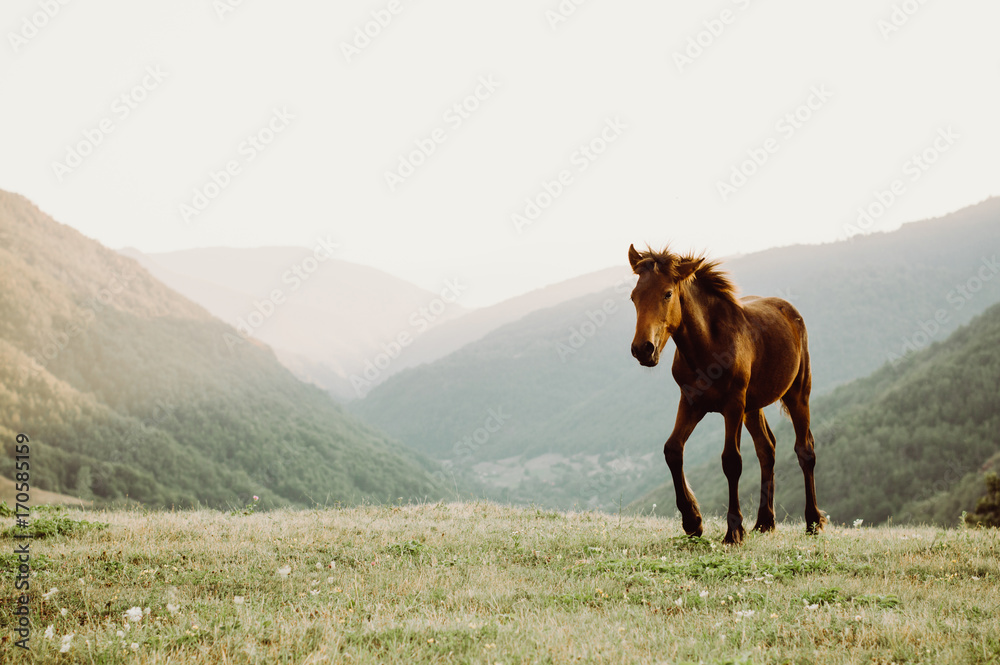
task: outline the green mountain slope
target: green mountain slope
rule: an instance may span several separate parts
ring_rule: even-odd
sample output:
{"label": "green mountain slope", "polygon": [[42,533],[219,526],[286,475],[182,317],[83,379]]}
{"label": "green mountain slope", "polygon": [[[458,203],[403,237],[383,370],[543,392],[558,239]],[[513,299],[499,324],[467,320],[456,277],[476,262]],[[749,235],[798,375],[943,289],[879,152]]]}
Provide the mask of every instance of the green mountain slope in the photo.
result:
{"label": "green mountain slope", "polygon": [[[963,509],[971,510],[984,490],[980,470],[994,467],[1000,456],[1000,303],[942,341],[813,401],[814,435],[818,443],[816,481],[820,504],[838,523],[862,519],[868,523],[926,521],[955,525]],[[776,513],[801,519],[804,501],[801,473],[792,451],[794,436],[788,421],[773,422],[779,453],[776,465]],[[728,488],[719,464],[715,461],[691,470],[688,478],[706,513],[725,513]],[[749,437],[744,437],[744,474],[740,482],[744,515],[755,515],[759,490],[759,470]],[[674,502],[673,486],[668,483],[637,501],[634,507],[648,509],[655,503],[660,514],[672,514]]]}
{"label": "green mountain slope", "polygon": [[[628,297],[631,282],[625,279],[600,293],[531,314],[438,361],[395,376],[349,408],[420,451],[449,464],[456,475],[479,477],[497,497],[567,506],[580,505],[609,508],[642,495],[667,477],[660,453],[673,424],[679,393],[666,365],[650,370],[639,367],[628,353],[636,316]],[[942,218],[906,225],[900,230],[827,245],[782,248],[731,259],[723,264],[745,294],[776,295],[791,300],[805,317],[809,331],[815,396],[871,372],[894,357],[937,341],[1000,298],[996,253],[1000,246],[1000,199],[993,199]],[[686,450],[691,464],[715,458],[721,453],[722,420],[711,416],[700,424]],[[487,422],[489,409],[503,408],[506,417],[501,427]]]}
{"label": "green mountain slope", "polygon": [[265,506],[422,497],[439,493],[426,459],[358,421],[317,388],[299,382],[277,362],[269,348],[240,340],[233,329],[153,279],[136,263],[54,221],[20,196],[0,192],[0,439],[7,454],[0,461],[0,475],[11,476],[14,432],[25,432],[32,438],[31,479],[40,488],[95,499],[128,498],[154,505],[233,505],[259,494]]}

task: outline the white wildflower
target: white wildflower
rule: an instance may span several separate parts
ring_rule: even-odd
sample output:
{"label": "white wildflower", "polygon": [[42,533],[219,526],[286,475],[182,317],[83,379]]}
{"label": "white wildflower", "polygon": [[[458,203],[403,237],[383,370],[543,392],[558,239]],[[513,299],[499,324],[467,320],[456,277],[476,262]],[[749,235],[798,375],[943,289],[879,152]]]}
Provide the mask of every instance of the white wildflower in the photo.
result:
{"label": "white wildflower", "polygon": [[68,652],[71,647],[71,643],[73,638],[75,634],[73,633],[62,636],[61,643],[60,652],[64,653]]}
{"label": "white wildflower", "polygon": [[49,599],[58,592],[57,588],[54,587],[47,592],[42,594],[42,598],[45,600]]}
{"label": "white wildflower", "polygon": [[143,616],[143,612],[142,608],[137,606],[131,608],[124,613],[124,616],[127,621],[134,623],[141,621]]}
{"label": "white wildflower", "polygon": [[709,596],[709,592],[706,590],[704,590],[700,592],[699,595],[701,598],[705,598]]}
{"label": "white wildflower", "polygon": [[52,639],[54,635],[54,626],[50,624],[44,633],[44,637],[47,639]]}
{"label": "white wildflower", "polygon": [[235,604],[239,605],[244,603],[244,597],[242,596],[234,596],[233,600]]}
{"label": "white wildflower", "polygon": [[278,569],[277,568],[277,573],[280,577],[284,578],[288,576],[291,571],[291,565],[287,565]]}

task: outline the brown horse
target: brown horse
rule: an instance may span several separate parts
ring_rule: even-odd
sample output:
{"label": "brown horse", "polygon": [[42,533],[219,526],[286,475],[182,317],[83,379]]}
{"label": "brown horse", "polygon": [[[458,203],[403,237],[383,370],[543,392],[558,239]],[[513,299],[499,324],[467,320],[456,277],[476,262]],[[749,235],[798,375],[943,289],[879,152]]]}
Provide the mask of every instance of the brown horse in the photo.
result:
{"label": "brown horse", "polygon": [[642,366],[655,367],[669,338],[677,344],[671,371],[682,392],[674,428],[664,447],[664,457],[671,473],[685,533],[700,536],[703,529],[699,507],[683,472],[684,443],[707,412],[721,413],[725,420],[725,443],[721,462],[729,484],[728,528],[724,543],[740,544],[745,534],[737,489],[742,469],[740,437],[743,424],[753,439],[761,469],[761,497],[755,530],[770,531],[776,525],[773,505],[775,438],[761,409],[780,399],[792,421],[796,435],[795,449],[805,480],[806,499],[805,518],[809,534],[822,529],[827,519],[817,506],[814,476],[815,456],[809,409],[811,377],[806,328],[800,315],[790,303],[779,298],[735,297],[735,288],[715,262],[708,262],[704,257],[680,256],[666,252],[640,252],[630,245],[629,262],[639,278],[631,296],[637,311],[637,326],[631,352]]}

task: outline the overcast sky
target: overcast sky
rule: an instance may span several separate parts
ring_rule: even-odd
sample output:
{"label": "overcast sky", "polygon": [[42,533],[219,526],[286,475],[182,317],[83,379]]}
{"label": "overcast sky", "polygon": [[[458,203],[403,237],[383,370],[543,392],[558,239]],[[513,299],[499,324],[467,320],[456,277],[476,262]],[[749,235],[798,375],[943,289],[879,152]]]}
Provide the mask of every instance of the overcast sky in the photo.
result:
{"label": "overcast sky", "polygon": [[[24,194],[57,219],[113,248],[132,246],[148,252],[211,246],[312,245],[321,234],[339,243],[339,258],[380,268],[431,290],[456,277],[468,285],[463,305],[482,305],[592,270],[625,263],[629,243],[672,244],[721,256],[781,245],[835,241],[851,233],[891,230],[904,222],[943,214],[998,194],[1000,131],[1000,2],[853,0],[834,3],[768,0],[689,2],[582,0],[400,0],[354,1],[174,0],[170,2],[7,0],[1,12],[0,188]],[[858,224],[859,206],[880,214]]]}

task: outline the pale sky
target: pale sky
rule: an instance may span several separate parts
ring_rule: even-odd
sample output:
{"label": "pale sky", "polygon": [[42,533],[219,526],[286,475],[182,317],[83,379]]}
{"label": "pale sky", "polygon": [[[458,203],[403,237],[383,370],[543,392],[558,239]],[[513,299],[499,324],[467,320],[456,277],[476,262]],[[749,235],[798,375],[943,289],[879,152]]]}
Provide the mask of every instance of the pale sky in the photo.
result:
{"label": "pale sky", "polygon": [[[600,268],[623,265],[629,243],[673,246],[723,256],[787,244],[828,242],[844,238],[862,206],[886,212],[857,230],[875,232],[949,212],[998,194],[1000,139],[1000,4],[992,0],[853,0],[834,3],[770,0],[695,2],[572,0],[481,2],[453,0],[392,0],[335,2],[236,0],[125,1],[7,0],[0,12],[0,118],[0,188],[24,194],[57,219],[113,248],[131,246],[147,252],[214,246],[312,245],[321,234],[340,243],[338,258],[379,268],[436,291],[448,278],[468,284],[462,305],[479,306]],[[558,21],[560,7],[576,10]]]}

